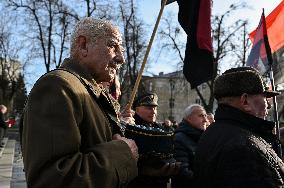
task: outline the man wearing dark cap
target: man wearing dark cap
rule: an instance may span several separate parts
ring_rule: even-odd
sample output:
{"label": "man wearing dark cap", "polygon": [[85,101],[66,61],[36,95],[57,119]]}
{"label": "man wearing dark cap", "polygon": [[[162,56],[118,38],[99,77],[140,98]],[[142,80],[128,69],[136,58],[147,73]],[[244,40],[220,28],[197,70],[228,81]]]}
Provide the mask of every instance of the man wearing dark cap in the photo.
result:
{"label": "man wearing dark cap", "polygon": [[135,122],[137,125],[141,125],[155,127],[159,128],[163,127],[160,125],[162,124],[156,123],[157,114],[158,98],[156,94],[154,93],[147,93],[137,97],[138,98],[134,101],[133,106],[133,107],[135,111],[134,119],[135,117]]}
{"label": "man wearing dark cap", "polygon": [[272,130],[275,126],[274,122],[264,120],[267,115],[268,103],[267,98],[275,96],[279,94],[278,92],[268,91],[258,71],[249,67],[241,67],[239,68],[233,68],[226,71],[220,76],[216,78],[214,86],[214,95],[218,102],[218,106],[215,116],[215,123],[206,130],[201,138],[196,152],[194,168],[196,184],[196,187],[204,188],[243,187],[271,188],[284,187],[283,176],[284,178],[284,165],[280,159],[272,148],[272,144],[277,141],[276,136],[272,134]]}
{"label": "man wearing dark cap", "polygon": [[[178,174],[180,163],[166,163],[160,168],[154,168],[150,166],[142,164],[138,165],[139,171],[138,175],[130,184],[129,188],[167,188],[167,184],[169,179],[169,176]],[[142,125],[148,127],[158,128],[163,129],[162,124],[156,122],[157,114],[158,98],[155,93],[146,93],[137,97],[133,104],[133,108],[135,111],[134,119],[136,125]]]}

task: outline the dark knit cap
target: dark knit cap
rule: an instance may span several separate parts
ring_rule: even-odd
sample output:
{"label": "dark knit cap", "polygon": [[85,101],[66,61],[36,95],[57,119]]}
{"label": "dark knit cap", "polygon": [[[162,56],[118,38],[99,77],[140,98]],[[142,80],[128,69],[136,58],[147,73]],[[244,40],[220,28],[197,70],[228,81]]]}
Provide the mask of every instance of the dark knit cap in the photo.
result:
{"label": "dark knit cap", "polygon": [[145,93],[141,95],[136,98],[133,104],[133,108],[135,108],[139,106],[158,106],[158,98],[157,94],[153,93]]}
{"label": "dark knit cap", "polygon": [[215,79],[214,88],[214,97],[217,99],[224,97],[227,97],[240,96],[245,93],[250,94],[264,94],[267,98],[271,97],[281,94],[278,92],[268,90],[268,87],[266,87],[262,78],[259,72],[255,69],[251,67],[239,67],[237,68],[232,68],[226,71],[220,76]]}

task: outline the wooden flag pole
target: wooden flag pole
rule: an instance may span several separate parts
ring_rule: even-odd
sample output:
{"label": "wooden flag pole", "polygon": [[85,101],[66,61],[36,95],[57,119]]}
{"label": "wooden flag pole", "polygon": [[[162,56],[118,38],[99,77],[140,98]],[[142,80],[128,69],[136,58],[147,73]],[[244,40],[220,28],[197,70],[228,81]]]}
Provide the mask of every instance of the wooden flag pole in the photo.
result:
{"label": "wooden flag pole", "polygon": [[167,0],[163,0],[159,13],[158,17],[156,21],[155,26],[153,31],[148,45],[146,51],[142,64],[137,77],[133,90],[131,94],[130,100],[127,107],[130,110],[133,103],[134,99],[138,89],[139,84],[141,80],[143,71],[144,71],[145,65],[147,61],[148,56],[153,42],[157,29],[162,15],[164,8],[166,4]]}

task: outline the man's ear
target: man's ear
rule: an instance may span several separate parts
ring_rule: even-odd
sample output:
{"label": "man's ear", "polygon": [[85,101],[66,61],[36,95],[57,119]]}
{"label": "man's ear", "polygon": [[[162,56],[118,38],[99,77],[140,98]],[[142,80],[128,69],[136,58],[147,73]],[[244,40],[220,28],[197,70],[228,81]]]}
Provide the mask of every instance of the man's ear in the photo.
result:
{"label": "man's ear", "polygon": [[249,102],[248,95],[249,94],[245,93],[241,95],[240,100],[240,105],[242,109],[246,112],[250,112],[251,110],[250,103]]}
{"label": "man's ear", "polygon": [[79,36],[77,40],[78,47],[80,56],[85,57],[87,56],[88,50],[87,45],[87,41],[85,36]]}

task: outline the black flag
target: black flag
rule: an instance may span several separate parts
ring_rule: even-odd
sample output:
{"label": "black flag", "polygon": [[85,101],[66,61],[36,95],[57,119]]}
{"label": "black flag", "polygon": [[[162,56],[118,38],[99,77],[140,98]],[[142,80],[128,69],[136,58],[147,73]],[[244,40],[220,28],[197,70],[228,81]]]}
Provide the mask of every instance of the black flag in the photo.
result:
{"label": "black flag", "polygon": [[211,0],[177,0],[179,7],[178,19],[180,24],[188,36],[187,41],[184,62],[183,72],[185,77],[191,84],[191,88],[195,88],[199,85],[213,78],[213,51],[211,33]]}

